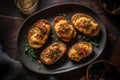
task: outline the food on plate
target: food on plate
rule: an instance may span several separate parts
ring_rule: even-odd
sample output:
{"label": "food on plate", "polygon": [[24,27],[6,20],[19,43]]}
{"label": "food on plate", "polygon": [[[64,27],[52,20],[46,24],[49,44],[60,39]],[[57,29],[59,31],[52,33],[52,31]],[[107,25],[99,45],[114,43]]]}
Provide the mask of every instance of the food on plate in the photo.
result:
{"label": "food on plate", "polygon": [[65,17],[61,16],[57,16],[54,20],[54,28],[56,33],[59,38],[65,42],[68,42],[72,39],[76,37],[76,32],[73,26],[69,23]]}
{"label": "food on plate", "polygon": [[43,50],[43,51],[40,55],[40,57],[41,61],[45,64],[50,65],[56,62],[57,61],[65,54],[66,50],[66,44],[65,44],[61,42],[56,42],[52,44]]}
{"label": "food on plate", "polygon": [[48,21],[43,19],[39,20],[38,20],[30,29],[28,33],[28,42],[31,47],[36,49],[39,48],[40,48],[44,45],[48,38],[48,36],[50,32],[50,25]]}
{"label": "food on plate", "polygon": [[81,43],[77,43],[72,46],[69,50],[68,53],[68,57],[72,60],[78,62],[82,59],[88,56],[92,53],[93,49],[93,45],[92,47],[91,43],[87,42],[79,42]]}
{"label": "food on plate", "polygon": [[97,22],[90,16],[86,14],[81,13],[77,13],[73,15],[71,19],[71,21],[75,28],[80,32],[90,37],[94,37],[97,36],[100,30],[100,28]]}

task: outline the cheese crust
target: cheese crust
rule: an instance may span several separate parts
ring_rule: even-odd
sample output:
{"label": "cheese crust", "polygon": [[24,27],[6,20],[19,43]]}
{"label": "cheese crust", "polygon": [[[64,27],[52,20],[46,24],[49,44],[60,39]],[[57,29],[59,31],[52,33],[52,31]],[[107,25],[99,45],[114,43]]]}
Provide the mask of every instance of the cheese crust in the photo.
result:
{"label": "cheese crust", "polygon": [[66,45],[64,43],[60,42],[56,42],[52,44],[43,50],[43,51],[40,55],[40,57],[41,61],[45,64],[50,65],[56,62],[57,61],[65,54],[66,50]]}
{"label": "cheese crust", "polygon": [[94,37],[97,36],[100,30],[98,23],[90,16],[86,14],[81,13],[77,13],[73,15],[71,19],[71,21],[75,28],[80,32],[90,37]]}
{"label": "cheese crust", "polygon": [[88,42],[81,42],[76,44],[75,44],[70,48],[68,52],[68,56],[71,60],[79,62],[80,60],[88,56],[92,53],[93,49],[93,46]]}
{"label": "cheese crust", "polygon": [[57,16],[54,20],[54,28],[56,33],[59,38],[61,38],[61,40],[65,41],[63,42],[68,42],[72,39],[76,37],[76,32],[74,28],[67,20],[68,19],[66,19],[62,16]]}
{"label": "cheese crust", "polygon": [[33,48],[38,49],[36,48],[40,48],[44,45],[48,38],[48,36],[50,32],[50,25],[48,21],[46,20],[40,20],[36,22],[30,29],[28,33],[28,39],[29,45]]}

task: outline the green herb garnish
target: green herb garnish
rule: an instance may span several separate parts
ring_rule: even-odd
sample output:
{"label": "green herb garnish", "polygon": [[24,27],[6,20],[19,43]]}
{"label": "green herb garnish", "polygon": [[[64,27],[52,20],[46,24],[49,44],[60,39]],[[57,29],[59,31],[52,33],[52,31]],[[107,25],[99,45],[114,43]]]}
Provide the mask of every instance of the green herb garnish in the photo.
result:
{"label": "green herb garnish", "polygon": [[87,25],[88,27],[92,24],[89,23],[92,21],[87,21],[86,23],[86,27]]}
{"label": "green herb garnish", "polygon": [[94,47],[98,47],[99,45],[97,41],[95,40],[90,39],[92,38],[86,37],[85,36],[81,39],[84,41],[90,42]]}
{"label": "green herb garnish", "polygon": [[41,70],[45,69],[45,65],[44,67],[42,63],[39,67],[39,70]]}
{"label": "green herb garnish", "polygon": [[57,56],[57,51],[52,51],[50,54],[50,58],[53,58],[56,54]]}
{"label": "green herb garnish", "polygon": [[57,42],[61,41],[60,40],[59,38],[55,38],[52,43]]}
{"label": "green herb garnish", "polygon": [[28,44],[25,44],[25,48],[24,49],[25,53],[29,56],[31,60],[36,61],[37,59],[36,55],[34,53],[33,47],[32,49]]}

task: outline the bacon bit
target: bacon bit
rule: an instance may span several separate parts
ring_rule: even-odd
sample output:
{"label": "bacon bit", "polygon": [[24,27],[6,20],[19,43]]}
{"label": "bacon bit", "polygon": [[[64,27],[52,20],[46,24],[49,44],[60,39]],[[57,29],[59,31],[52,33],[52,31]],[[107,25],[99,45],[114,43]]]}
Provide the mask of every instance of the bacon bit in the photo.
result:
{"label": "bacon bit", "polygon": [[85,25],[87,21],[85,20],[83,22]]}
{"label": "bacon bit", "polygon": [[39,28],[41,30],[43,30],[47,28],[43,25],[40,25]]}
{"label": "bacon bit", "polygon": [[85,55],[87,53],[85,49],[84,48],[80,48],[79,51],[79,53],[77,54],[81,55]]}
{"label": "bacon bit", "polygon": [[84,27],[85,25],[85,23],[81,22],[79,24],[80,27]]}
{"label": "bacon bit", "polygon": [[50,35],[52,36],[50,37],[54,39],[56,37],[54,35]]}
{"label": "bacon bit", "polygon": [[77,38],[77,39],[81,39],[82,37],[82,35],[78,35]]}
{"label": "bacon bit", "polygon": [[43,63],[39,60],[36,62],[39,64]]}
{"label": "bacon bit", "polygon": [[42,36],[40,34],[36,34],[36,38],[40,38]]}
{"label": "bacon bit", "polygon": [[78,55],[85,55],[86,53],[85,49],[81,48],[78,53]]}
{"label": "bacon bit", "polygon": [[42,22],[45,23],[47,25],[49,25],[49,22],[47,21]]}
{"label": "bacon bit", "polygon": [[54,24],[55,23],[59,22],[62,18],[63,17],[58,17],[54,20]]}
{"label": "bacon bit", "polygon": [[39,28],[44,35],[47,31],[46,27],[44,26],[40,26]]}
{"label": "bacon bit", "polygon": [[58,57],[58,55],[55,55],[52,59],[54,62]]}
{"label": "bacon bit", "polygon": [[67,24],[62,24],[60,25],[63,29],[67,29],[66,30],[70,28],[69,25],[70,24],[65,23]]}
{"label": "bacon bit", "polygon": [[87,21],[85,20],[80,22],[79,21],[78,26],[85,28],[89,28],[90,25],[91,27],[90,21]]}
{"label": "bacon bit", "polygon": [[59,48],[56,48],[56,51],[59,51]]}
{"label": "bacon bit", "polygon": [[59,53],[61,53],[61,50],[58,48],[56,48],[56,51]]}
{"label": "bacon bit", "polygon": [[60,34],[64,34],[64,31],[63,30],[59,30],[58,33]]}
{"label": "bacon bit", "polygon": [[86,54],[86,50],[78,45],[76,45],[75,44],[74,49],[77,50],[77,54],[80,55],[85,55]]}
{"label": "bacon bit", "polygon": [[79,45],[75,45],[74,48],[76,50],[80,49],[79,48]]}

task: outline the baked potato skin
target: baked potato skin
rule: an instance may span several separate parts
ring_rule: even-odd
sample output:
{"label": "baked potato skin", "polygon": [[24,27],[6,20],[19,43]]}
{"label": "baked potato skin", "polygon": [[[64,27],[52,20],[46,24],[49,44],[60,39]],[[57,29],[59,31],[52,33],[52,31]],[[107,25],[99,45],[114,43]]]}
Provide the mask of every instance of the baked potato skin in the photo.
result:
{"label": "baked potato skin", "polygon": [[36,49],[40,48],[44,45],[48,38],[50,31],[50,25],[48,21],[43,19],[39,20],[30,28],[30,29],[28,33],[28,42],[31,47]]}
{"label": "baked potato skin", "polygon": [[53,25],[54,23],[54,29],[58,37],[62,39],[61,40],[65,41],[63,42],[68,42],[72,39],[76,37],[76,32],[73,26],[69,23],[65,17],[61,16],[57,16],[54,20]]}
{"label": "baked potato skin", "polygon": [[87,42],[82,42],[74,44],[69,50],[68,53],[68,58],[74,61],[78,62],[82,59],[88,56],[92,53],[93,49],[93,45],[92,47],[91,43]]}
{"label": "baked potato skin", "polygon": [[90,37],[94,37],[97,36],[100,30],[100,28],[97,22],[90,16],[86,14],[81,13],[77,13],[73,15],[71,19],[71,21],[75,28],[80,32]]}
{"label": "baked potato skin", "polygon": [[40,55],[40,59],[44,64],[49,65],[53,64],[57,61],[65,54],[66,50],[66,44],[65,44],[61,42],[56,42],[52,44],[43,50],[43,51]]}

